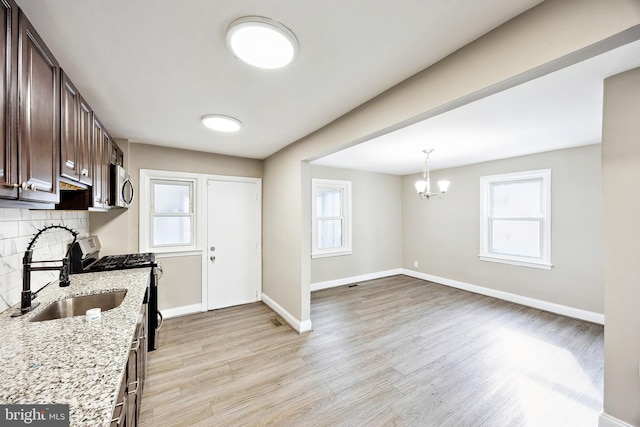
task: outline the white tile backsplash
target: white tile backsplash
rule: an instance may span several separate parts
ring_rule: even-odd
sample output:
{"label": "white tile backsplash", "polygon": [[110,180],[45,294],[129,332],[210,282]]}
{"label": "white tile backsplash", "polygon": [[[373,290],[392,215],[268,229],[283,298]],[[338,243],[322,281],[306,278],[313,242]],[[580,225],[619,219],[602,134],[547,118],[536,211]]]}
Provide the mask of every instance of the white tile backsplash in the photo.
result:
{"label": "white tile backsplash", "polygon": [[[19,302],[22,288],[22,260],[28,244],[38,230],[48,225],[64,225],[78,232],[80,237],[88,237],[90,229],[89,213],[80,211],[42,211],[22,209],[0,209],[0,312]],[[44,232],[37,241],[34,250],[34,259],[62,259],[73,237],[67,231],[54,229]],[[51,281],[57,280],[58,274],[55,270],[54,271],[32,272],[32,291],[36,291]]]}

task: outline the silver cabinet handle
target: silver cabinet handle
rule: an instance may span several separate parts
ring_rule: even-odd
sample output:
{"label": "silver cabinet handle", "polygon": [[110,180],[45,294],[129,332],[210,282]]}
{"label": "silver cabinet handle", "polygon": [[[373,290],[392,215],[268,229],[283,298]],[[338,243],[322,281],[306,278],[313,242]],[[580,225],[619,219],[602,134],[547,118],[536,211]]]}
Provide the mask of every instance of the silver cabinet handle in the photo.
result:
{"label": "silver cabinet handle", "polygon": [[214,256],[210,256],[210,260],[213,261],[217,260],[216,259],[216,257]]}
{"label": "silver cabinet handle", "polygon": [[25,190],[36,191],[37,189],[35,183],[30,184],[29,186],[26,181],[24,182],[23,182],[21,186],[22,190],[27,191]]}
{"label": "silver cabinet handle", "polygon": [[88,170],[86,169],[82,169],[81,174],[83,176],[87,177],[88,175]]}
{"label": "silver cabinet handle", "polygon": [[36,191],[37,189],[35,184],[33,182],[29,187],[30,190],[32,191]]}
{"label": "silver cabinet handle", "polygon": [[67,160],[65,163],[65,166],[71,169],[73,169],[75,165],[75,162],[71,160]]}
{"label": "silver cabinet handle", "polygon": [[140,380],[136,379],[137,380],[129,384],[129,388],[131,388],[135,383],[135,390],[132,390],[128,391],[128,394],[136,394],[138,391],[138,387],[139,381]]}
{"label": "silver cabinet handle", "polygon": [[119,417],[111,419],[111,423],[115,422],[117,426],[120,426],[124,416],[126,415],[126,401],[127,397],[123,395],[123,401],[115,405],[115,408],[122,407]]}

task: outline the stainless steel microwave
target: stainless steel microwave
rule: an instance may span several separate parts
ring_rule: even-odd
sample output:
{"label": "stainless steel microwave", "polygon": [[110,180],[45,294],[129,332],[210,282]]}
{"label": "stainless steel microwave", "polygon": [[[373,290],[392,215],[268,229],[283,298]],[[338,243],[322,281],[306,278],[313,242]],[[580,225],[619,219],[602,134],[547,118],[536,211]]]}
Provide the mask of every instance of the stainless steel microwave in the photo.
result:
{"label": "stainless steel microwave", "polygon": [[121,165],[116,164],[112,164],[110,168],[111,170],[111,196],[112,206],[126,208],[128,208],[133,201],[135,192],[133,185],[127,172]]}

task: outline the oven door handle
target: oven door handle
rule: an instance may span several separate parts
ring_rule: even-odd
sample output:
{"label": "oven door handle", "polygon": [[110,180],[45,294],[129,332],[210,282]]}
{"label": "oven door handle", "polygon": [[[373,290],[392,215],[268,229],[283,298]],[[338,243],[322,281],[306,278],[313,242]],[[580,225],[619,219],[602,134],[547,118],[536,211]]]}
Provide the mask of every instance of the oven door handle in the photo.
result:
{"label": "oven door handle", "polygon": [[161,328],[163,324],[164,319],[162,313],[159,311],[157,311],[157,315],[159,319],[159,323],[157,327],[156,326],[156,331],[159,331]]}

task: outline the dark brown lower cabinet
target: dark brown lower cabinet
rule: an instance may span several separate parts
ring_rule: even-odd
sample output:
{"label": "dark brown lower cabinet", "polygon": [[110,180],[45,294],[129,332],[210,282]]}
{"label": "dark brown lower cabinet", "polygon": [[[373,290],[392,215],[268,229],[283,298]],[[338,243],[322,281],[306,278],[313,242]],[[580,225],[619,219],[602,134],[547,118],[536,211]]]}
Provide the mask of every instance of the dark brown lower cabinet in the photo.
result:
{"label": "dark brown lower cabinet", "polygon": [[146,328],[148,304],[143,304],[139,317],[131,347],[127,364],[114,410],[111,427],[133,427],[138,425],[143,388],[147,370],[147,332]]}

